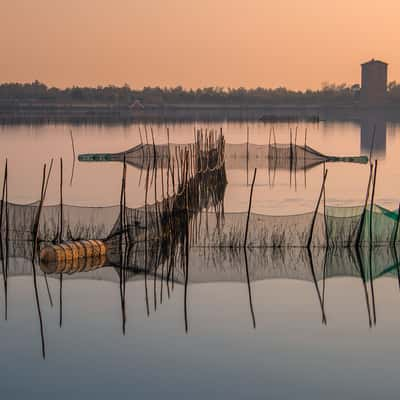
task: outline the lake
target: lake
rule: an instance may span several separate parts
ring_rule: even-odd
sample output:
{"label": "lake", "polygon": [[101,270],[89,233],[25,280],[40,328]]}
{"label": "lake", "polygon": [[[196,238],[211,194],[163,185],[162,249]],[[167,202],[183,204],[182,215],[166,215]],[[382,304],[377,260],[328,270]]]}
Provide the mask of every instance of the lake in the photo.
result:
{"label": "lake", "polygon": [[[134,396],[138,398],[193,398],[356,399],[397,398],[397,370],[400,353],[397,345],[400,323],[397,313],[400,300],[397,250],[378,248],[355,255],[351,250],[297,249],[277,251],[257,248],[238,251],[192,248],[190,258],[190,276],[187,288],[178,274],[174,286],[163,283],[158,274],[148,276],[145,287],[143,273],[131,274],[124,287],[124,307],[122,302],[119,270],[113,266],[99,267],[88,272],[45,275],[38,266],[34,276],[31,262],[23,257],[9,257],[7,284],[7,320],[4,319],[5,291],[0,291],[0,392],[4,398],[78,399]],[[40,199],[43,164],[54,158],[45,204],[52,205],[59,203],[59,158],[64,162],[64,202],[69,205],[95,207],[119,205],[123,164],[119,162],[74,162],[71,133],[76,153],[118,153],[140,144],[145,131],[144,125],[5,125],[0,128],[0,177],[4,172],[4,161],[8,158],[8,201],[19,204],[28,204]],[[290,139],[301,145],[305,142],[320,153],[335,156],[370,156],[372,137],[374,141],[373,160],[378,159],[374,202],[390,210],[397,210],[400,199],[399,178],[400,124],[377,124],[333,122],[287,124],[237,123],[207,123],[146,126],[150,142],[152,128],[156,145],[166,143],[168,130],[171,143],[184,144],[194,142],[194,129],[222,130],[227,144],[251,144],[268,145],[273,127],[277,143],[289,143]],[[223,201],[225,213],[247,212],[254,164],[258,167],[251,212],[273,216],[282,216],[314,212],[323,179],[323,164],[301,170],[271,169],[250,157],[249,163],[226,161],[227,184]],[[369,164],[327,162],[326,201],[327,206],[358,206],[364,203],[370,171]],[[126,206],[134,208],[143,206],[145,199],[143,170],[127,165]],[[41,330],[36,293],[39,297],[45,358],[42,354]],[[154,202],[156,196],[152,190],[147,201]]]}

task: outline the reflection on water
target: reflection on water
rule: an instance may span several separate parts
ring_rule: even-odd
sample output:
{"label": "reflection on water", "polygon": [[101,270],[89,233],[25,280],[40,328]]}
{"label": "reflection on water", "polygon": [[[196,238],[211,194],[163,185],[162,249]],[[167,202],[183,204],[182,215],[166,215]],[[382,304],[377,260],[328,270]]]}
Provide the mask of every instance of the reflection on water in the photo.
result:
{"label": "reflection on water", "polygon": [[[400,287],[400,266],[397,247],[377,247],[356,249],[317,249],[290,248],[282,249],[215,249],[191,248],[189,271],[179,259],[173,266],[173,273],[168,272],[169,265],[167,260],[154,259],[148,269],[142,268],[138,265],[126,268],[122,265],[105,263],[104,259],[98,263],[93,263],[85,271],[80,264],[71,262],[60,274],[58,267],[50,271],[47,264],[35,267],[37,277],[34,275],[32,284],[38,289],[41,302],[48,301],[52,308],[58,303],[59,320],[61,326],[63,307],[68,307],[69,298],[63,299],[63,285],[70,281],[86,281],[86,286],[93,285],[98,286],[99,282],[113,282],[116,293],[120,291],[121,277],[124,273],[123,290],[123,298],[128,298],[132,282],[136,282],[135,288],[145,294],[142,304],[150,316],[153,312],[162,311],[160,306],[174,295],[176,286],[182,286],[190,292],[194,286],[217,283],[241,282],[247,286],[248,294],[247,300],[252,324],[256,329],[257,310],[253,306],[253,299],[260,295],[253,283],[271,280],[281,281],[290,280],[310,282],[308,289],[314,292],[315,304],[320,310],[320,319],[323,324],[329,324],[330,315],[335,321],[335,317],[325,310],[330,308],[326,290],[330,281],[342,278],[350,279],[354,285],[361,285],[364,291],[365,315],[364,319],[366,324],[373,327],[379,320],[377,309],[385,307],[375,295],[374,286],[377,279],[391,278],[392,285]],[[32,264],[30,260],[19,258],[9,258],[7,264],[5,282],[16,291],[21,277],[32,279]],[[118,303],[122,310],[122,321],[117,325],[125,327],[127,310],[131,305],[125,301]],[[180,327],[190,333],[186,313],[190,313],[190,309],[181,307],[184,312],[181,319],[187,322]],[[3,302],[4,315],[15,306],[12,302]],[[299,300],[289,292],[281,295],[290,302]],[[187,292],[183,297],[179,296],[181,303],[187,305]],[[54,290],[54,280],[58,281],[59,289]],[[104,315],[104,324],[108,324],[109,316]],[[4,286],[4,300],[8,296]],[[44,332],[44,337],[51,341],[50,337]],[[49,280],[53,289],[49,289]],[[141,290],[139,284],[143,285]]]}
{"label": "reflection on water", "polygon": [[[73,162],[70,132],[72,128],[76,155],[84,153],[118,153],[141,143],[137,125],[125,126],[93,126],[44,125],[40,126],[12,126],[0,128],[0,155],[2,160],[8,157],[10,168],[10,200],[17,203],[28,203],[40,199],[40,184],[43,163],[63,156],[65,181],[64,200],[67,204],[99,206],[119,203],[121,163],[76,163],[73,184],[69,185]],[[296,176],[288,170],[275,171],[267,168],[266,164],[260,162],[253,205],[253,211],[279,215],[285,212],[289,214],[305,212],[313,208],[321,183],[321,168],[313,168],[305,172],[296,168]],[[297,143],[303,145],[305,133],[307,129],[307,144],[323,154],[345,156],[356,156],[360,154],[360,124],[356,122],[343,122],[338,121],[315,124],[299,123]],[[327,190],[327,201],[336,205],[361,204],[370,169],[365,165],[350,165],[339,163],[330,163]],[[385,159],[380,160],[376,196],[377,202],[389,208],[397,208],[397,200],[400,194],[393,182],[398,179],[397,173],[398,153],[400,149],[399,125],[391,123],[387,126],[391,133],[387,138],[386,154]],[[225,206],[228,211],[243,211],[247,208],[248,192],[246,185],[246,168],[227,168],[228,186]],[[249,143],[268,146],[271,125],[275,130],[277,143],[290,143],[289,124],[256,124],[249,124]],[[137,207],[144,203],[143,173],[135,168],[128,168],[127,204],[131,207]],[[221,126],[228,144],[246,144],[246,124],[228,123]],[[169,126],[170,143],[193,143],[193,124]],[[53,204],[58,201],[58,179],[50,178],[46,203]],[[167,131],[165,125],[158,125],[153,127],[156,144],[167,143]],[[220,124],[203,124],[210,129],[220,129]],[[55,162],[53,176],[59,176],[59,165]],[[249,159],[250,177],[254,161]],[[4,163],[0,161],[0,174],[3,174]],[[136,189],[140,181],[142,189]],[[246,166],[244,157],[241,165]],[[154,194],[149,192],[150,201]],[[365,153],[369,155],[369,145]]]}
{"label": "reflection on water", "polygon": [[382,160],[385,159],[386,153],[387,132],[386,134],[387,126],[387,122],[383,112],[375,111],[371,111],[369,112],[364,112],[361,117],[360,150],[361,154],[368,155],[373,154],[373,158]]}

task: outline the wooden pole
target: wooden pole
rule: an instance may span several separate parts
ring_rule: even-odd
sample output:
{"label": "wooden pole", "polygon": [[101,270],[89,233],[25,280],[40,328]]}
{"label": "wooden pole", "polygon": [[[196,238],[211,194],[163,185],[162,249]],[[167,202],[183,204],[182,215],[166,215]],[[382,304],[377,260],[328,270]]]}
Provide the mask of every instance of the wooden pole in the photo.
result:
{"label": "wooden pole", "polygon": [[5,251],[6,271],[6,276],[8,279],[9,263],[9,227],[9,212],[8,191],[8,173],[7,171],[7,176],[5,188]]}
{"label": "wooden pole", "polygon": [[305,134],[304,151],[303,169],[304,171],[304,183],[305,189],[307,186],[306,167],[306,158],[307,140],[307,127],[305,130]]}
{"label": "wooden pole", "polygon": [[308,240],[307,244],[307,248],[310,248],[312,242],[313,232],[317,215],[319,208],[321,200],[325,186],[326,179],[328,171],[327,169],[324,174],[323,181],[322,183],[320,192],[316,206],[311,224],[309,237]]}
{"label": "wooden pole", "polygon": [[250,194],[248,210],[246,225],[245,235],[244,240],[243,247],[246,247],[247,243],[248,232],[250,216],[251,210],[253,193],[256,176],[257,170],[257,168],[255,168],[252,182]]}
{"label": "wooden pole", "polygon": [[32,253],[33,260],[35,259],[37,250],[38,250],[38,232],[41,213],[46,194],[50,175],[51,173],[53,163],[53,159],[52,158],[50,165],[46,179],[46,163],[43,168],[43,172],[41,192],[41,197],[34,223],[33,230],[33,255]]}
{"label": "wooden pole", "polygon": [[371,183],[373,170],[373,166],[374,165],[370,164],[370,171],[369,178],[364,205],[364,206],[360,219],[360,223],[357,234],[355,245],[357,247],[360,245],[361,237],[363,229],[365,218],[366,212],[369,196]]}
{"label": "wooden pole", "polygon": [[60,242],[64,241],[63,240],[63,223],[64,219],[63,194],[63,160],[61,156],[60,161],[60,228],[58,240]]}
{"label": "wooden pole", "polygon": [[6,158],[5,165],[4,174],[2,191],[2,195],[0,213],[0,236],[2,233],[2,227],[4,208],[4,203],[6,190],[8,175],[8,161]]}
{"label": "wooden pole", "polygon": [[155,210],[155,214],[157,233],[158,237],[160,237],[160,232],[159,213],[159,207],[157,195],[157,165],[158,161],[157,158],[154,158],[155,173],[154,178],[154,198],[155,204],[154,202]]}
{"label": "wooden pole", "polygon": [[247,124],[247,131],[246,148],[246,174],[247,184],[248,186],[248,182],[249,166],[249,127]]}
{"label": "wooden pole", "polygon": [[270,157],[271,143],[272,132],[272,128],[271,126],[269,133],[268,149],[268,157]]}
{"label": "wooden pole", "polygon": [[[185,228],[186,230],[184,238],[185,252],[185,274],[184,297],[184,305],[185,327],[185,331],[187,334],[189,327],[188,322],[188,318],[187,297],[188,293],[189,271],[189,239],[190,241],[189,234],[189,209],[188,186],[186,185],[185,196],[185,209],[186,213],[185,224]],[[187,185],[188,179],[188,174],[189,154],[190,153],[186,152],[186,165],[187,163],[185,180]]]}
{"label": "wooden pole", "polygon": [[144,151],[144,147],[142,134],[141,131],[140,127],[139,125],[139,130],[140,142],[142,153],[142,158],[143,160],[142,165],[143,167],[145,156]]}
{"label": "wooden pole", "polygon": [[373,242],[373,216],[374,199],[375,195],[376,176],[377,172],[377,160],[375,160],[375,163],[373,181],[372,190],[370,208],[370,215],[369,228],[370,246],[372,246]]}
{"label": "wooden pole", "polygon": [[399,203],[397,219],[396,218],[396,223],[395,228],[393,242],[393,246],[396,246],[397,239],[399,226],[400,220],[400,203]]}
{"label": "wooden pole", "polygon": [[373,276],[372,265],[373,259],[372,255],[373,237],[372,238],[373,229],[372,231],[373,225],[372,219],[373,217],[373,209],[375,193],[376,178],[377,170],[377,160],[375,160],[373,183],[372,189],[370,209],[370,224],[369,229],[370,227],[369,235],[370,239],[369,248],[369,263],[370,281],[370,285],[372,302],[373,320],[375,326],[376,324],[376,315],[375,298],[374,293]]}
{"label": "wooden pole", "polygon": [[[5,231],[6,241],[5,245],[6,259],[5,258],[3,248],[3,236],[2,232],[3,228],[3,216],[4,212],[7,214],[7,211],[3,211],[7,208],[8,204],[6,196],[7,190],[8,163],[6,158],[5,166],[3,184],[1,204],[0,213],[0,257],[2,265],[3,284],[4,288],[5,304],[4,302],[5,308],[5,321],[8,317],[8,282],[7,277],[8,273],[7,268],[8,256],[7,252],[8,244],[8,238],[7,215],[6,216]],[[6,200],[6,206],[3,205]]]}
{"label": "wooden pole", "polygon": [[145,294],[146,308],[147,316],[151,315],[150,314],[150,311],[148,297],[147,277],[148,259],[148,226],[148,212],[147,208],[148,196],[149,172],[149,169],[150,165],[148,165],[146,177],[145,199],[145,256],[145,264],[144,268],[145,272]]}
{"label": "wooden pole", "polygon": [[[323,201],[324,219],[325,228],[326,244],[327,249],[329,246],[329,236],[327,220],[326,209],[326,185],[324,185],[323,196]],[[326,164],[324,161],[323,166],[323,176],[325,176],[326,170]]]}
{"label": "wooden pole", "polygon": [[70,182],[70,186],[72,186],[74,174],[76,159],[76,155],[74,141],[72,130],[70,130],[70,135],[72,148],[73,160],[72,168],[71,173]]}
{"label": "wooden pole", "polygon": [[397,252],[396,244],[394,247],[393,245],[393,250],[394,254],[396,267],[397,273],[398,286],[400,290],[400,275],[399,260]]}
{"label": "wooden pole", "polygon": [[38,232],[41,212],[45,198],[53,163],[52,159],[46,179],[46,163],[43,168],[43,173],[41,191],[41,196],[39,205],[37,213],[35,219],[33,230],[33,241],[32,266],[34,288],[35,298],[37,309],[40,327],[41,340],[42,350],[42,356],[44,359],[46,355],[45,350],[44,327],[40,305],[38,290],[37,281],[36,270],[35,265],[36,253],[38,249]]}
{"label": "wooden pole", "polygon": [[[152,160],[153,158],[153,163],[152,174],[150,184],[151,187],[153,180],[157,173],[156,167],[156,157],[157,159],[156,153],[156,149],[155,144],[153,130],[151,126],[150,130],[152,138],[152,143],[153,155]],[[150,163],[150,160],[149,161]]]}
{"label": "wooden pole", "polygon": [[73,158],[74,160],[76,159],[76,155],[74,141],[72,130],[70,130],[71,145],[72,145]]}
{"label": "wooden pole", "polygon": [[290,188],[292,183],[292,178],[293,160],[293,154],[292,137],[292,130],[290,127],[290,132],[289,157],[289,163],[290,170],[289,168],[290,176]]}

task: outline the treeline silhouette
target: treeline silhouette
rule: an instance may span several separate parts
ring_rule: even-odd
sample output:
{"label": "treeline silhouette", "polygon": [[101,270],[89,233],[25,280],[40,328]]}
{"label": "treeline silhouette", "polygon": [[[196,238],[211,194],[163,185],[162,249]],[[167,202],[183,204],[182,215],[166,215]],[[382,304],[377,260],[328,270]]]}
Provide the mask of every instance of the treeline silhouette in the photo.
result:
{"label": "treeline silhouette", "polygon": [[[139,102],[144,105],[242,105],[319,105],[353,105],[359,101],[360,86],[358,84],[348,85],[323,84],[321,89],[300,91],[290,90],[283,87],[272,89],[258,87],[253,89],[210,87],[198,89],[185,89],[179,86],[174,88],[146,87],[141,90],[132,89],[127,85],[122,86],[74,87],[62,89],[54,87],[49,87],[40,82],[36,81],[32,83],[4,83],[0,85],[0,103],[7,104],[13,103],[66,104],[97,104],[124,105],[128,106]],[[400,85],[392,81],[388,86],[388,102],[395,104],[400,103]]]}

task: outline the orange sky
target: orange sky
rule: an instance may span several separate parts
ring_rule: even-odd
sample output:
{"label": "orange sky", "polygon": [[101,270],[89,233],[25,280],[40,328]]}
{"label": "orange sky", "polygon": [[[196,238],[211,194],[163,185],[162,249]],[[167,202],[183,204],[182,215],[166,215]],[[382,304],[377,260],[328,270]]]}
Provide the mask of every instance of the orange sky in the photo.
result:
{"label": "orange sky", "polygon": [[295,89],[318,88],[323,81],[359,83],[360,63],[374,57],[389,62],[389,80],[400,80],[400,0],[164,0],[3,0],[0,9],[0,82],[13,81],[27,82],[36,79],[55,86],[123,84],[127,83],[133,87],[140,88],[147,85],[196,87],[211,86],[238,87],[275,87],[280,85]]}

